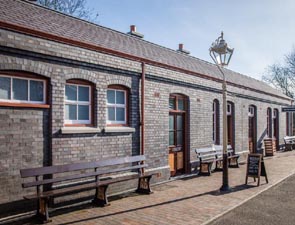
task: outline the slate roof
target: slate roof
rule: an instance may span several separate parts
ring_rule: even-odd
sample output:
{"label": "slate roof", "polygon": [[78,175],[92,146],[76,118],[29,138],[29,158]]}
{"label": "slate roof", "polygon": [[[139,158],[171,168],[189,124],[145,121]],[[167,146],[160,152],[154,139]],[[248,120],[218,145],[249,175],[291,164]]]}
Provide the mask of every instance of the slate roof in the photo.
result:
{"label": "slate roof", "polygon": [[[70,16],[41,7],[35,4],[19,0],[0,0],[0,21],[14,24],[23,27],[37,30],[73,40],[82,42],[129,54],[142,58],[158,62],[191,71],[201,74],[220,79],[221,75],[216,66],[208,62],[199,59],[149,42],[142,39],[101,26],[90,23]],[[227,80],[230,82],[259,90],[286,98],[286,96],[263,82],[230,70],[225,69]]]}

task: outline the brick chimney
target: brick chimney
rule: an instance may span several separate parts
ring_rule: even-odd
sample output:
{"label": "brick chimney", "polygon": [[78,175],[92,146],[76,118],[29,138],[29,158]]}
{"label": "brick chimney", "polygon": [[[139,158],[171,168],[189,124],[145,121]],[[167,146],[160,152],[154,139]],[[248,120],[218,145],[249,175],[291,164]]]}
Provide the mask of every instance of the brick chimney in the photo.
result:
{"label": "brick chimney", "polygon": [[136,30],[136,26],[135,25],[131,25],[130,28],[130,32],[126,33],[132,35],[139,38],[143,38],[145,36],[142,34],[137,32]]}
{"label": "brick chimney", "polygon": [[177,51],[185,54],[190,54],[190,52],[184,49],[184,45],[185,44],[181,43],[180,42],[179,47]]}

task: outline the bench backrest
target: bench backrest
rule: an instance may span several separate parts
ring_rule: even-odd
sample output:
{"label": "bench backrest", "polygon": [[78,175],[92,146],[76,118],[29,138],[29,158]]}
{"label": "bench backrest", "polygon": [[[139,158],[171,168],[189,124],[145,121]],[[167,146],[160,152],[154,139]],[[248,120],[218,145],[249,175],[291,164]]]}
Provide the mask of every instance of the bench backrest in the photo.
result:
{"label": "bench backrest", "polygon": [[[23,183],[22,186],[27,187],[37,186],[47,184],[51,184],[64,181],[98,176],[100,175],[121,172],[129,170],[137,170],[139,174],[142,168],[144,168],[148,165],[142,163],[146,160],[144,155],[139,155],[137,156],[133,156],[104,159],[98,161],[92,162],[77,163],[62,165],[24,169],[19,170],[22,178],[35,177],[37,181]],[[52,175],[62,173],[74,172],[81,170],[91,170],[80,174],[75,174],[67,175],[60,177],[39,180],[39,177],[45,175]]]}
{"label": "bench backrest", "polygon": [[284,140],[285,144],[293,144],[291,143],[295,142],[295,136],[288,136],[284,137]]}
{"label": "bench backrest", "polygon": [[197,156],[201,161],[204,160],[208,160],[212,159],[212,160],[216,158],[216,151],[211,148],[213,147],[207,147],[209,148],[204,148],[196,149],[195,151],[197,155]]}
{"label": "bench backrest", "polygon": [[[221,145],[213,145],[215,146],[204,148],[196,149],[195,151],[197,155],[197,157],[201,160],[215,159],[219,159],[223,157],[223,146]],[[233,155],[234,153],[234,151],[231,145],[227,145],[227,149],[228,155]]]}

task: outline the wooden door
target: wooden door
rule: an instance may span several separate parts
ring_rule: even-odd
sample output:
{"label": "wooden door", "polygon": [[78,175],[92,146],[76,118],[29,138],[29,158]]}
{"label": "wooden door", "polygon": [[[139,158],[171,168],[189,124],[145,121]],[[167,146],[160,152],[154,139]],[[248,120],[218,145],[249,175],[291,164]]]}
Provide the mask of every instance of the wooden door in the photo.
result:
{"label": "wooden door", "polygon": [[233,144],[233,119],[231,115],[228,115],[227,119],[227,123],[228,139],[228,145],[232,145],[230,146],[234,147]]}
{"label": "wooden door", "polygon": [[277,151],[278,150],[279,142],[279,114],[277,109],[274,109],[273,120],[273,141],[274,151]]}
{"label": "wooden door", "polygon": [[169,164],[170,168],[171,176],[174,176],[180,174],[184,172],[184,155],[185,145],[184,141],[185,131],[184,127],[185,123],[185,114],[181,113],[170,113],[169,118]]}
{"label": "wooden door", "polygon": [[254,117],[249,117],[248,122],[248,137],[249,147],[249,151],[250,153],[254,153],[254,132],[255,134],[254,128],[255,124],[254,126]]}
{"label": "wooden door", "polygon": [[257,122],[256,114],[257,114],[256,110],[256,106],[252,105],[250,105],[248,109],[248,133],[249,151],[251,153],[256,153],[257,133]]}

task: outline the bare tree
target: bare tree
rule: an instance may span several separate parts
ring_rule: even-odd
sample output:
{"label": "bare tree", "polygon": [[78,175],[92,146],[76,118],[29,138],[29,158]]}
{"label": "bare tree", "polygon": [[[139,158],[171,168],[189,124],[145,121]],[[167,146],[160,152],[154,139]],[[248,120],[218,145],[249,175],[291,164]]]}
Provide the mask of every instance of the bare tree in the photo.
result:
{"label": "bare tree", "polygon": [[98,16],[97,12],[96,14],[90,9],[86,6],[86,0],[37,0],[37,3],[41,5],[60,12],[76,17],[93,22],[96,22]]}
{"label": "bare tree", "polygon": [[280,90],[285,94],[290,97],[293,98],[295,97],[295,49],[293,49],[293,51],[289,54],[285,56],[284,65],[276,64],[271,65],[266,69],[266,73],[262,76],[262,80],[270,84],[276,88]]}

